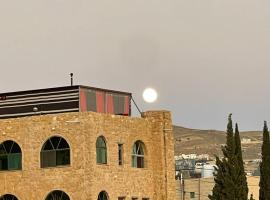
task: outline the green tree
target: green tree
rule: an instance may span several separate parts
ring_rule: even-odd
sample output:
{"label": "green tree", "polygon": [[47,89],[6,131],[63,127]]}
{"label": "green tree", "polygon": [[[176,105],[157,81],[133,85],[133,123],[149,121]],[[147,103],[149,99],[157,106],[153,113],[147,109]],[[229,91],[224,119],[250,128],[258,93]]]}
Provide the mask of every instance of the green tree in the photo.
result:
{"label": "green tree", "polygon": [[213,190],[212,195],[208,195],[210,200],[246,200],[248,199],[246,178],[244,170],[243,162],[242,157],[240,137],[239,134],[238,127],[236,124],[236,134],[234,134],[233,129],[233,125],[231,117],[231,113],[228,118],[227,130],[226,143],[225,147],[221,148],[224,156],[222,159],[216,156],[216,165],[217,165],[216,169],[215,178],[214,176],[215,184]]}
{"label": "green tree", "polygon": [[235,146],[233,134],[233,126],[231,117],[231,113],[228,118],[227,130],[226,143],[225,147],[221,148],[224,156],[221,160],[220,158],[216,156],[216,171],[214,179],[215,180],[215,184],[213,190],[212,195],[209,195],[209,199],[212,200],[234,200],[235,198],[234,188],[235,188],[233,177],[235,176],[233,170],[233,164],[231,164],[235,162]]}
{"label": "green tree", "polygon": [[238,128],[238,124],[236,122],[235,129],[235,133],[234,137],[235,145],[235,153],[237,164],[235,167],[236,173],[236,177],[237,189],[238,190],[237,195],[237,199],[241,200],[245,200],[248,199],[248,187],[246,175],[244,168],[244,164],[242,156],[242,152],[240,136]]}
{"label": "green tree", "polygon": [[260,184],[259,200],[269,200],[270,198],[270,146],[269,133],[267,125],[267,124],[266,120],[264,123],[263,134],[262,154],[262,161],[260,164],[260,175],[261,173],[260,180]]}
{"label": "green tree", "polygon": [[234,140],[233,125],[231,117],[232,115],[231,113],[228,118],[227,130],[226,141],[226,146],[223,148],[222,149],[224,157],[230,162],[232,161],[235,153],[235,144]]}

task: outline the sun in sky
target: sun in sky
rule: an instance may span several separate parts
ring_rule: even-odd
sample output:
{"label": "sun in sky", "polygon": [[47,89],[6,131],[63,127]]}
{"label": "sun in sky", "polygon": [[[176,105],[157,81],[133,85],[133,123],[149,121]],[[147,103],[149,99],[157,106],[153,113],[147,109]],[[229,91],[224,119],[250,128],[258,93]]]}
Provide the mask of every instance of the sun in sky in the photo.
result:
{"label": "sun in sky", "polygon": [[148,102],[146,103],[151,103],[155,102],[158,96],[158,95],[155,89],[148,87],[150,88],[146,88],[143,92],[143,97],[144,101]]}

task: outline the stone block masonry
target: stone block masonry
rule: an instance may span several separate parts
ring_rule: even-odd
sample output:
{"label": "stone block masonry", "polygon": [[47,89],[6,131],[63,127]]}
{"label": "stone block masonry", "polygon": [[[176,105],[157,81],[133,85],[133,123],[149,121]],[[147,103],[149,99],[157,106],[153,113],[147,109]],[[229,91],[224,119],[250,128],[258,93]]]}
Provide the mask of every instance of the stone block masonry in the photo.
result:
{"label": "stone block masonry", "polygon": [[[49,193],[54,190],[60,190],[65,192],[69,196],[71,200],[97,200],[98,196],[101,191],[106,191],[110,200],[115,200],[119,197],[125,197],[126,200],[131,200],[134,196],[139,199],[148,198],[151,200],[175,200],[174,155],[174,145],[171,116],[170,112],[166,111],[151,111],[143,113],[142,118],[136,118],[90,112],[77,112],[35,116],[0,120],[0,143],[9,140],[15,141],[20,146],[22,153],[22,170],[8,171],[0,171],[0,196],[7,194],[12,194],[20,200],[44,200]],[[66,140],[70,147],[70,165],[58,167],[41,168],[41,158],[40,154],[43,144],[53,136],[60,136]],[[144,143],[145,161],[145,168],[136,168],[132,167],[132,147],[136,141],[141,141]],[[107,164],[96,164],[96,141],[99,136],[103,136],[106,140],[107,152]],[[118,158],[118,144],[123,144],[123,165],[119,165]]]}

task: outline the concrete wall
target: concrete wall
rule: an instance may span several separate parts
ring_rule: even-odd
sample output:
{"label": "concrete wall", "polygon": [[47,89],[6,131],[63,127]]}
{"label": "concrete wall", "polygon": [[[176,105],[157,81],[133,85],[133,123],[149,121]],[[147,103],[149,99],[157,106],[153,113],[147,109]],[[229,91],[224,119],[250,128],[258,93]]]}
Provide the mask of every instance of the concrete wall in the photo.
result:
{"label": "concrete wall", "polygon": [[[179,180],[176,181],[176,197],[177,195],[176,199],[179,200],[209,200],[208,197],[209,194],[212,194],[212,190],[214,186],[214,179],[212,178],[202,178],[198,179],[185,179],[184,182],[184,188],[182,183],[181,185]],[[252,195],[253,193],[253,197],[255,200],[259,200],[259,177],[255,176],[249,176],[247,177],[249,192],[249,198],[251,193]],[[195,192],[195,198],[191,198],[191,192]]]}
{"label": "concrete wall", "polygon": [[[62,190],[68,194],[71,200],[96,200],[99,193],[104,190],[108,193],[110,199],[116,199],[121,196],[125,196],[127,200],[133,197],[143,198],[143,197],[155,200],[175,200],[174,159],[174,147],[170,112],[165,111],[144,112],[143,118],[135,118],[95,113],[91,112],[77,113],[70,113],[29,117],[12,119],[0,120],[0,143],[6,140],[13,140],[18,143],[22,151],[22,171],[5,171],[0,172],[0,196],[7,193],[14,194],[20,200],[42,200],[46,198],[47,194],[53,190]],[[71,162],[70,166],[51,168],[40,168],[40,151],[45,141],[50,137],[58,135],[66,139],[70,146],[71,152]],[[146,158],[146,168],[140,169],[131,167],[131,155],[133,143],[139,139],[145,144]],[[102,134],[107,142],[108,161],[106,165],[96,164],[96,138]],[[124,144],[124,165],[119,167],[118,163],[118,143]]]}

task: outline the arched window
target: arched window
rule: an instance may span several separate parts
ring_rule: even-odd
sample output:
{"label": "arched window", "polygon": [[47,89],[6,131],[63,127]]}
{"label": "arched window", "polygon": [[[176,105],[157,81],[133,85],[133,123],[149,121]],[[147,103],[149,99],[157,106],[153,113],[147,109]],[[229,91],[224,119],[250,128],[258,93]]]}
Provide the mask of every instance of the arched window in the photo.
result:
{"label": "arched window", "polygon": [[0,144],[0,171],[11,170],[20,170],[22,167],[22,156],[21,149],[17,143],[13,141],[9,140],[6,141]]}
{"label": "arched window", "polygon": [[47,195],[47,196],[45,200],[70,200],[69,196],[64,192],[59,190],[55,190],[51,192]]}
{"label": "arched window", "polygon": [[98,198],[97,200],[109,200],[107,192],[103,191],[99,193]]}
{"label": "arched window", "polygon": [[143,163],[145,162],[144,159],[144,144],[140,141],[136,141],[133,146],[132,151],[132,167],[139,168],[144,168],[145,164]]}
{"label": "arched window", "polygon": [[101,136],[97,138],[96,145],[96,162],[100,164],[106,164],[107,162],[107,149],[105,139],[103,136]]}
{"label": "arched window", "polygon": [[8,194],[6,194],[2,196],[1,195],[0,200],[17,200],[19,199],[14,196],[15,195]]}
{"label": "arched window", "polygon": [[69,145],[65,139],[61,137],[57,136],[53,136],[46,141],[42,148],[41,153],[41,166],[42,168],[51,167],[61,166],[70,164],[70,149]]}

